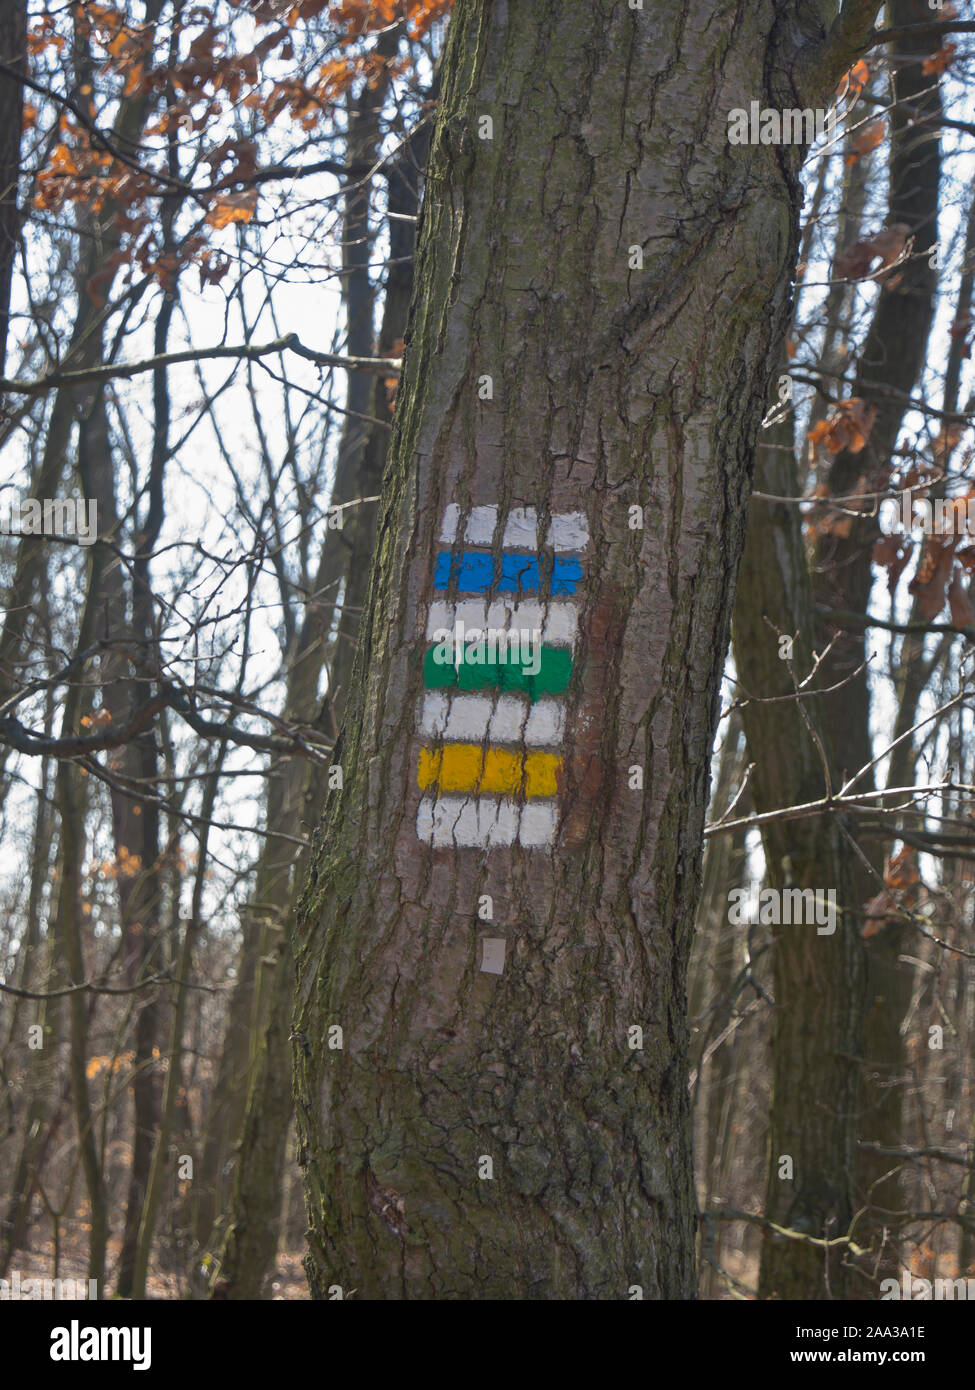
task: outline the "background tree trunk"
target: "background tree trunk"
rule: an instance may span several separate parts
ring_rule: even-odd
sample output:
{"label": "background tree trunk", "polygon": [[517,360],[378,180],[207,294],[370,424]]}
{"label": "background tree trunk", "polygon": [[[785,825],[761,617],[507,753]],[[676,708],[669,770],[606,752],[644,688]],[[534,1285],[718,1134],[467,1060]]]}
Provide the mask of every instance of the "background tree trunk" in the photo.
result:
{"label": "background tree trunk", "polygon": [[[4,375],[13,267],[20,236],[20,214],[18,201],[21,137],[23,118],[23,84],[10,73],[0,73],[0,376]],[[0,61],[27,73],[27,0],[7,0],[0,10]]]}
{"label": "background tree trunk", "polygon": [[[850,394],[876,406],[877,416],[866,448],[860,455],[844,450],[831,460],[826,488],[833,497],[858,493],[863,476],[871,487],[887,487],[892,459],[908,411],[906,403],[924,373],[938,277],[925,253],[937,242],[941,168],[939,121],[942,111],[939,79],[922,69],[935,41],[930,35],[899,39],[893,47],[899,57],[893,61],[888,224],[904,223],[914,237],[916,253],[878,296]],[[912,930],[896,920],[866,941],[867,974],[863,1054],[865,1062],[860,1139],[895,1148],[903,1141],[903,1097],[908,1078],[901,1027],[911,995],[912,972],[900,959]],[[843,630],[843,624],[821,619],[819,630],[820,651],[839,628],[839,637],[820,669],[824,687],[842,682],[842,717],[835,720],[831,732],[838,773],[848,777],[869,763],[874,754],[867,664],[869,630]],[[813,572],[815,601],[823,608],[867,614],[874,583],[872,548],[881,535],[876,516],[866,513],[845,536],[833,531],[818,538]],[[881,1240],[886,1218],[900,1206],[900,1189],[891,1157],[864,1148],[858,1160],[859,1199],[879,1209],[877,1219],[860,1224],[860,1241]],[[878,842],[865,839],[852,865],[856,886],[853,901],[859,911],[877,892],[884,859]],[[909,636],[901,644],[899,705],[894,737],[911,727],[918,651]],[[930,20],[932,12],[922,0],[890,0],[884,13],[889,26],[899,27]],[[887,786],[907,786],[914,760],[909,739],[892,754]],[[857,781],[857,790],[867,792],[876,786],[873,768]]]}
{"label": "background tree trunk", "polygon": [[[832,934],[812,923],[772,928],[774,999],[766,1217],[778,1225],[819,1241],[847,1235],[855,1210],[856,1144],[865,969],[857,915],[851,850],[839,815],[771,822],[762,826],[766,888],[835,891],[837,910]],[[763,812],[816,800],[825,794],[828,777],[836,778],[830,735],[845,693],[800,701],[788,699],[813,668],[814,613],[799,510],[795,505],[756,500],[752,508],[735,609],[734,648],[739,677],[749,695],[742,712],[754,773],[752,789],[756,811]],[[764,1242],[759,1295],[803,1299],[844,1297],[847,1279],[843,1246],[829,1253],[809,1241],[772,1235]],[[799,494],[790,425],[780,429],[758,453],[757,488],[775,497]],[[796,635],[790,662],[780,659],[778,633]]]}
{"label": "background tree trunk", "polygon": [[[308,852],[297,857],[279,936],[267,1003],[267,1015],[247,1102],[225,1236],[218,1260],[212,1296],[231,1300],[260,1298],[273,1267],[278,1241],[284,1163],[292,1113],[292,1088],[281,1083],[291,1064],[290,1026],[294,991],[294,906],[310,865]],[[327,532],[321,572],[334,574],[323,597],[330,621],[340,580],[342,601],[332,660],[324,658],[328,626],[322,622],[321,599],[315,600],[302,628],[286,706],[293,716],[309,719],[323,664],[329,672],[329,687],[318,722],[325,732],[340,718],[347,695],[376,532],[376,504],[349,508],[341,533]],[[378,349],[379,356],[391,356],[406,327],[412,271],[420,177],[429,144],[429,126],[424,124],[406,144],[388,171],[388,201],[389,219],[390,259]],[[370,393],[362,398],[362,376],[351,375],[347,407],[372,416],[372,426],[350,416],[340,445],[338,481],[344,502],[377,495],[388,445],[392,410],[383,378],[368,378]],[[375,241],[369,233],[367,197],[357,196],[346,214],[344,241],[355,253],[345,284],[350,289],[362,277],[366,283],[347,296],[348,352],[367,357],[372,350],[368,258]],[[328,792],[328,779],[321,768],[293,758],[286,774],[290,791],[279,825],[289,835],[318,822]],[[350,158],[369,163],[376,159],[376,116],[362,97],[361,124],[368,118],[368,130],[350,142]],[[280,881],[260,897],[282,897]],[[280,852],[270,840],[261,859]]]}

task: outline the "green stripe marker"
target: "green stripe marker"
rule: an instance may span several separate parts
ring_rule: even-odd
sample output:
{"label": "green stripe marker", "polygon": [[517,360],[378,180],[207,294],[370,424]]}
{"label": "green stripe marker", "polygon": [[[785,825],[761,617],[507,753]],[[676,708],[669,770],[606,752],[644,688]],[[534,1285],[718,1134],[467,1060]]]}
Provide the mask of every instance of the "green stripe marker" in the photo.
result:
{"label": "green stripe marker", "polygon": [[455,688],[462,691],[486,689],[526,693],[533,702],[543,696],[563,693],[568,687],[572,670],[572,652],[568,648],[542,646],[538,673],[527,674],[523,663],[492,660],[477,662],[470,660],[470,653],[465,652],[460,666],[435,661],[436,646],[427,650],[424,661],[424,681],[428,689]]}

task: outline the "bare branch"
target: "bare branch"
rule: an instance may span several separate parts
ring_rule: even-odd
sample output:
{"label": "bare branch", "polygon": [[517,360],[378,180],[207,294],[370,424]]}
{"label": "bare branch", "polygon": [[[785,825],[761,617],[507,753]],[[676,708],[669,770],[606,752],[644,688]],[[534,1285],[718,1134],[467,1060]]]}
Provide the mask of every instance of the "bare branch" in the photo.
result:
{"label": "bare branch", "polygon": [[218,993],[221,987],[196,984],[189,981],[175,979],[171,972],[167,971],[146,978],[133,985],[125,987],[115,987],[96,984],[89,981],[49,991],[33,991],[19,988],[0,982],[0,992],[22,998],[34,1000],[43,1000],[60,998],[83,992],[106,995],[127,995],[137,993],[155,984],[162,982],[174,982],[183,987],[203,990],[209,993]]}
{"label": "bare branch", "polygon": [[853,611],[830,609],[817,605],[817,611],[823,616],[844,624],[848,623],[860,627],[874,627],[901,634],[922,634],[944,632],[965,636],[971,641],[975,641],[975,628],[940,622],[916,622],[900,623],[884,619],[868,614],[859,614]]}
{"label": "bare branch", "polygon": [[925,22],[909,25],[877,30],[870,34],[867,42],[863,44],[862,51],[881,44],[926,37],[940,37],[947,33],[975,33],[975,21],[959,20],[942,20]]}
{"label": "bare branch", "polygon": [[33,381],[22,382],[0,378],[0,391],[29,395],[39,395],[60,387],[87,384],[129,378],[175,364],[225,358],[255,360],[265,356],[290,351],[317,365],[382,375],[399,375],[401,368],[401,359],[350,357],[317,351],[302,344],[295,332],[265,344],[218,345],[210,348],[188,349],[163,354],[131,363],[122,363],[65,372],[54,372]]}

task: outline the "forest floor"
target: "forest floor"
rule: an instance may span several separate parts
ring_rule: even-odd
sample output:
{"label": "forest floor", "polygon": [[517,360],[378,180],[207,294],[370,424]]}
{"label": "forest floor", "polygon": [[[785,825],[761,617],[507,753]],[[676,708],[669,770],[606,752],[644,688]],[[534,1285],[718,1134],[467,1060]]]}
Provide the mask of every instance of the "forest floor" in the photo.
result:
{"label": "forest floor", "polygon": [[[29,1280],[71,1280],[83,1298],[87,1285],[87,1228],[80,1220],[62,1232],[56,1275],[54,1243],[50,1236],[35,1228],[28,1245],[14,1256],[6,1278],[10,1287],[18,1273],[21,1287]],[[279,1252],[271,1285],[270,1299],[277,1301],[309,1300],[310,1296],[304,1271],[301,1264],[303,1249]],[[165,1270],[152,1263],[147,1281],[147,1298],[174,1301],[187,1297],[189,1289],[188,1270],[184,1268]],[[109,1241],[108,1258],[108,1289],[110,1298],[116,1281],[121,1242],[117,1237]],[[25,1289],[22,1296],[31,1297],[33,1292]]]}

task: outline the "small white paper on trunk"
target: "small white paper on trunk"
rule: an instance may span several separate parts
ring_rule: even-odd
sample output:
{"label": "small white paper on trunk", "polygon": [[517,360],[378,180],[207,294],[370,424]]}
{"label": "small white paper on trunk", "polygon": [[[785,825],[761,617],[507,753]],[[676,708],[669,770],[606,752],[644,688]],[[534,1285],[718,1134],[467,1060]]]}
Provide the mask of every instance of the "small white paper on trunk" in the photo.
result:
{"label": "small white paper on trunk", "polygon": [[482,938],[482,961],[479,969],[483,972],[501,975],[503,971],[505,958],[506,942],[504,938]]}

